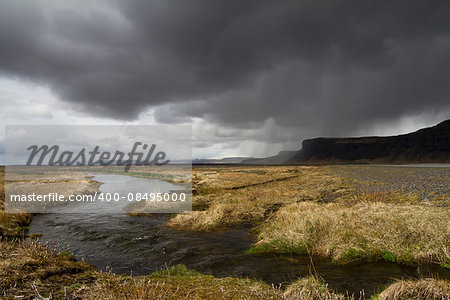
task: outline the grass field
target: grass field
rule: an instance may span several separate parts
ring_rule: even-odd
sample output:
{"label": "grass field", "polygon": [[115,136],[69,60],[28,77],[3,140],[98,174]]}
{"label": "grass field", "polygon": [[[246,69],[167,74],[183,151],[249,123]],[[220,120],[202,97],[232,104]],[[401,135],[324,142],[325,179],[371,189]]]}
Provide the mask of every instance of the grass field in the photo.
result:
{"label": "grass field", "polygon": [[[425,262],[439,263],[444,267],[450,264],[450,243],[449,170],[444,168],[433,170],[425,168],[420,169],[340,166],[336,167],[217,167],[210,166],[193,168],[193,213],[172,216],[167,225],[186,230],[218,230],[250,224],[258,239],[249,252],[257,254],[262,252],[281,253],[289,252],[330,257],[337,262],[387,260],[397,263],[419,264]],[[150,298],[171,299],[176,298],[199,299],[352,299],[349,295],[336,294],[320,278],[313,276],[301,278],[283,289],[278,289],[264,283],[248,279],[218,278],[198,273],[180,265],[146,276],[130,277],[101,272],[84,262],[77,262],[69,253],[56,251],[54,247],[23,239],[32,216],[28,214],[6,214],[0,210],[0,294],[7,297],[19,296],[41,298],[51,295],[59,299],[71,299],[78,297],[85,299],[146,299]],[[450,281],[437,279],[429,279],[397,281],[372,299],[450,299]],[[4,202],[3,183],[0,192],[0,203]],[[4,182],[4,174],[0,171],[0,181]]]}
{"label": "grass field", "polygon": [[389,260],[394,262],[412,264],[428,262],[446,265],[450,262],[450,222],[449,193],[450,172],[444,168],[412,168],[365,166],[303,167],[244,167],[200,167],[193,170],[193,187],[195,195],[193,201],[194,213],[175,215],[167,225],[186,230],[219,230],[251,223],[258,236],[258,241],[250,251],[251,253],[272,252],[309,254],[329,257],[338,262]]}

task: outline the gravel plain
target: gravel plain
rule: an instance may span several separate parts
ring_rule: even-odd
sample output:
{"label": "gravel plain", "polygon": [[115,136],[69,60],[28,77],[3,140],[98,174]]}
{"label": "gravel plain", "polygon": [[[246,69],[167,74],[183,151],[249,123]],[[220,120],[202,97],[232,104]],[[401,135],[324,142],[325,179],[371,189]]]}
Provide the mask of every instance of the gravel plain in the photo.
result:
{"label": "gravel plain", "polygon": [[355,186],[358,191],[378,191],[397,192],[395,193],[414,195],[420,201],[438,201],[445,206],[449,206],[450,198],[450,166],[443,165],[431,166],[396,166],[374,165],[346,165],[344,166],[330,166],[331,171],[344,179],[349,181]]}

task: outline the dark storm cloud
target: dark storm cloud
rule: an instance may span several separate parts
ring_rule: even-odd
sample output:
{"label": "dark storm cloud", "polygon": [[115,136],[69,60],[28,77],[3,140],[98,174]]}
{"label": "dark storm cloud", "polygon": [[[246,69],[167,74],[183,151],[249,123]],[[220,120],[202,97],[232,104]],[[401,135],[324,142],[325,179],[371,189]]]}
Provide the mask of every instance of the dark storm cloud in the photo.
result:
{"label": "dark storm cloud", "polygon": [[156,106],[156,119],[163,122],[185,121],[192,117],[199,117],[214,123],[233,127],[252,128],[270,118],[280,126],[296,128],[314,127],[330,134],[349,132],[355,127],[423,112],[449,110],[450,84],[450,3],[446,1],[176,1],[103,1],[72,4],[55,0],[29,1],[0,1],[0,72],[7,76],[14,76],[49,85],[59,97],[94,115],[134,120],[143,109]]}

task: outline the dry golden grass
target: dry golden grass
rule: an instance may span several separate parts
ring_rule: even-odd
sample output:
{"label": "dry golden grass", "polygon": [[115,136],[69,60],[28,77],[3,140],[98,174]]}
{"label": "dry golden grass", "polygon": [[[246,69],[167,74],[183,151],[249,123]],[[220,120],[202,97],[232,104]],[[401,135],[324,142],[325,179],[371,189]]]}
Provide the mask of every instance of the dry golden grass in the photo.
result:
{"label": "dry golden grass", "polygon": [[272,219],[261,225],[259,235],[259,241],[252,252],[263,252],[267,251],[307,253],[329,257],[338,262],[348,262],[356,260],[370,260],[385,259],[404,263],[433,262],[441,263],[450,261],[450,210],[441,208],[429,207],[418,205],[378,203],[360,203],[350,207],[336,203],[322,204],[310,202],[290,204],[280,209]]}
{"label": "dry golden grass", "polygon": [[3,296],[10,297],[37,297],[37,293],[43,296],[47,296],[51,294],[55,297],[61,298],[65,295],[68,296],[73,294],[73,290],[69,287],[76,284],[85,284],[94,282],[96,272],[95,268],[83,262],[77,262],[66,252],[57,253],[54,248],[43,245],[37,242],[30,242],[23,241],[19,242],[0,242],[0,291]]}
{"label": "dry golden grass", "polygon": [[336,300],[353,299],[353,297],[346,297],[343,295],[334,293],[330,290],[325,282],[319,278],[312,276],[308,276],[310,277],[305,277],[298,280],[289,285],[283,294],[283,299],[290,300],[298,299],[313,300]]}
{"label": "dry golden grass", "polygon": [[4,170],[4,166],[0,166],[0,241],[7,239],[22,238],[24,235],[28,225],[31,221],[31,214],[8,214],[4,212],[4,206],[5,196],[4,183],[5,175]]}
{"label": "dry golden grass", "polygon": [[177,265],[164,272],[159,271],[149,276],[133,277],[123,277],[111,274],[103,274],[94,286],[85,294],[85,298],[92,299],[202,299],[272,299],[277,298],[279,294],[279,290],[274,289],[267,284],[247,279],[229,278],[218,278],[208,275],[204,275],[187,269],[182,265]]}
{"label": "dry golden grass", "polygon": [[[259,223],[259,244],[252,250],[256,252],[267,251],[311,253],[330,257],[342,262],[357,260],[386,259],[404,262],[418,262],[422,261],[449,262],[450,228],[449,208],[430,205],[413,205],[417,200],[404,199],[402,194],[395,194],[396,199],[382,189],[356,193],[346,180],[336,176],[327,167],[200,167],[193,170],[194,214],[181,214],[170,220],[169,225],[183,229],[206,230],[216,230],[246,223]],[[52,296],[61,299],[171,299],[179,298],[200,299],[349,299],[329,290],[324,282],[314,277],[301,278],[282,291],[263,283],[247,279],[221,278],[200,274],[180,266],[148,276],[128,277],[101,272],[82,262],[77,262],[67,253],[57,253],[54,248],[34,242],[20,241],[31,218],[29,214],[5,214],[0,211],[0,294],[7,297],[22,296],[27,299]],[[449,299],[449,282],[445,280],[422,279],[396,282],[379,295],[379,299]],[[0,205],[4,202],[3,189],[4,175],[0,169]],[[440,203],[448,203],[447,195],[440,195]]]}
{"label": "dry golden grass", "polygon": [[55,248],[35,242],[0,242],[0,295],[9,298],[20,297],[27,298],[52,297],[58,299],[174,299],[182,298],[189,299],[272,299],[278,296],[279,291],[264,283],[248,279],[230,278],[217,278],[190,270],[181,264],[166,271],[158,271],[151,275],[134,277],[117,275],[110,273],[103,273],[83,262],[78,262],[66,252],[56,252]]}
{"label": "dry golden grass", "polygon": [[[9,298],[21,297],[27,299],[41,299],[45,297],[56,299],[298,299],[302,300],[337,299],[355,299],[331,291],[323,280],[313,276],[302,278],[294,282],[283,291],[261,282],[248,279],[230,278],[217,278],[190,270],[181,264],[164,271],[159,271],[147,276],[123,276],[101,272],[83,262],[77,262],[67,253],[57,253],[54,248],[34,242],[0,242],[0,293],[2,297]],[[380,299],[447,299],[449,291],[449,282],[443,280],[423,279],[415,281],[404,281],[396,282],[380,294]]]}
{"label": "dry golden grass", "polygon": [[[249,252],[283,252],[310,253],[331,258],[342,263],[358,260],[372,260],[385,259],[402,263],[416,263],[425,262],[450,263],[450,208],[442,203],[449,203],[447,198],[432,204],[419,202],[417,193],[402,193],[400,189],[387,188],[385,184],[366,182],[361,189],[363,178],[356,182],[339,175],[334,168],[324,167],[285,166],[257,167],[253,166],[221,167],[208,166],[195,168],[193,172],[193,212],[177,215],[168,221],[168,225],[179,229],[190,230],[217,230],[249,223],[256,225],[259,232],[259,243]],[[395,181],[401,174],[410,173],[409,169],[392,168],[389,179]],[[357,172],[360,168],[340,166],[339,171]],[[382,169],[374,169],[382,178],[384,173]],[[369,167],[362,167],[365,172],[371,172]]]}
{"label": "dry golden grass", "polygon": [[181,265],[176,266],[166,271],[160,271],[148,276],[131,277],[99,272],[96,268],[83,262],[78,262],[66,252],[57,252],[55,247],[33,241],[8,242],[4,241],[0,243],[0,296],[8,298],[20,298],[85,299],[176,299],[180,298],[189,299],[272,299],[278,296],[279,291],[264,283],[247,279],[229,278],[217,278],[192,271]]}
{"label": "dry golden grass", "polygon": [[434,279],[428,278],[429,279],[413,280],[403,280],[395,282],[391,285],[379,295],[378,300],[403,300],[407,299],[412,300],[443,300],[450,299],[450,282],[445,280]]}
{"label": "dry golden grass", "polygon": [[[373,260],[384,259],[404,263],[435,262],[448,264],[450,249],[450,208],[419,204],[417,195],[413,193],[402,194],[397,190],[388,189],[378,183],[374,187],[365,182],[367,189],[359,189],[327,167],[280,166],[268,167],[243,166],[237,167],[209,167],[198,167],[193,170],[193,212],[188,214],[180,214],[169,220],[167,225],[186,230],[217,230],[249,223],[259,225],[259,242],[249,253],[265,251],[307,253],[330,257],[342,263],[358,260]],[[393,178],[399,174],[397,169],[393,169],[395,173]],[[345,166],[339,168],[346,170]]]}
{"label": "dry golden grass", "polygon": [[337,201],[351,191],[344,181],[339,178],[330,175],[325,169],[316,167],[282,166],[255,167],[245,166],[238,167],[200,167],[193,170],[193,213],[180,214],[169,220],[168,225],[177,228],[187,230],[218,230],[250,223],[254,224],[263,221],[281,207],[288,204],[304,201],[321,201],[326,202]]}

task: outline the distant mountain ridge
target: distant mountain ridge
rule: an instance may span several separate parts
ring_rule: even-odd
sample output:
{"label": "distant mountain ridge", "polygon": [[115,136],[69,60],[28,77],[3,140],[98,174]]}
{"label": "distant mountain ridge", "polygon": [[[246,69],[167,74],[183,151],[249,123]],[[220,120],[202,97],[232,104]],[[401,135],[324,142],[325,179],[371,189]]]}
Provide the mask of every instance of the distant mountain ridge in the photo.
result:
{"label": "distant mountain ridge", "polygon": [[192,164],[196,165],[207,164],[239,164],[244,160],[250,159],[250,157],[225,157],[227,158],[213,159],[194,159],[192,160]]}
{"label": "distant mountain ridge", "polygon": [[286,151],[280,151],[277,155],[264,158],[253,158],[247,159],[242,161],[242,164],[266,165],[278,165],[287,163],[287,162],[295,156],[298,152],[299,151],[290,151],[284,150]]}
{"label": "distant mountain ridge", "polygon": [[302,144],[302,149],[286,162],[296,164],[347,163],[450,163],[450,119],[435,126],[418,130],[411,133],[394,136],[380,137],[376,136],[352,138],[317,138],[304,140]]}

